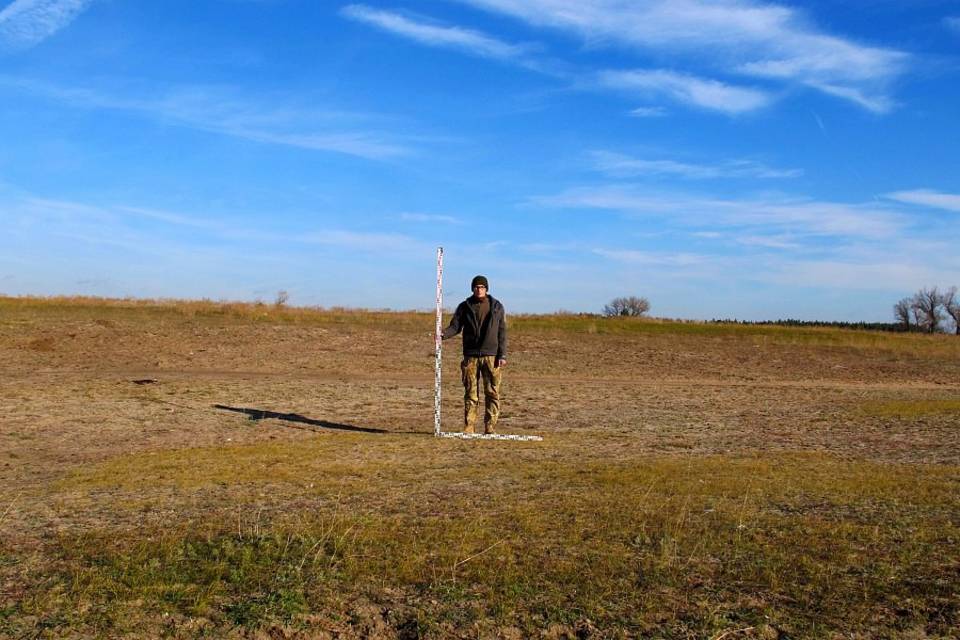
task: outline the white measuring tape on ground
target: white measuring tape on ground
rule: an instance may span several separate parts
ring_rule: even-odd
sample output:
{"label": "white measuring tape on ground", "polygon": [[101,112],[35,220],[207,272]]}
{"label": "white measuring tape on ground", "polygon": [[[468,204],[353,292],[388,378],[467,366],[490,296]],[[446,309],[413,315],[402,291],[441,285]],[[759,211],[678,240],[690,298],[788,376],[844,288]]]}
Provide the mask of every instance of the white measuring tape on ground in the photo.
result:
{"label": "white measuring tape on ground", "polygon": [[471,440],[475,439],[480,440],[500,440],[523,441],[542,441],[542,436],[532,435],[498,434],[469,433],[457,432],[441,432],[437,435],[442,438],[449,438]]}
{"label": "white measuring tape on ground", "polygon": [[435,329],[435,383],[434,406],[434,429],[436,437],[475,440],[542,441],[542,437],[534,435],[495,434],[464,433],[460,432],[442,432],[441,427],[442,342],[442,285],[443,263],[443,248],[438,246],[437,254],[436,320]]}

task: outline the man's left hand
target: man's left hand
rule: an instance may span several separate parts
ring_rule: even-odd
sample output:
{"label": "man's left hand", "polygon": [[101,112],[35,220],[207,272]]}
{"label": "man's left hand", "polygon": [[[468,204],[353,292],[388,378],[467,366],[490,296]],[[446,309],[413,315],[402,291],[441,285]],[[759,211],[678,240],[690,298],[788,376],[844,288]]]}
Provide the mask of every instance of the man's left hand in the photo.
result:
{"label": "man's left hand", "polygon": [[506,359],[501,358],[495,360],[495,368],[499,368],[505,366],[507,361],[506,360]]}

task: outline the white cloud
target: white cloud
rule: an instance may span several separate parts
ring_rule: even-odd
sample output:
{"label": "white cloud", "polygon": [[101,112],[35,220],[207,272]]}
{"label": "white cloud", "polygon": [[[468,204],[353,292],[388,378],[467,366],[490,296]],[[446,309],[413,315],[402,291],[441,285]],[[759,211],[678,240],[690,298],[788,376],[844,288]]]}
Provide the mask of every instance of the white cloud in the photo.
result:
{"label": "white cloud", "polygon": [[616,265],[618,269],[635,275],[625,277],[642,282],[651,283],[655,281],[669,282],[671,289],[679,282],[690,281],[705,283],[715,283],[721,278],[727,278],[733,270],[737,269],[740,259],[728,256],[694,253],[682,250],[676,251],[663,250],[659,251],[651,251],[625,248],[595,247],[589,252]]}
{"label": "white cloud", "polygon": [[330,218],[330,228],[322,222],[307,223],[278,233],[274,217],[243,217],[244,226],[237,227],[238,220],[216,219],[205,229],[192,214],[133,205],[109,205],[38,198],[0,187],[0,211],[5,223],[0,245],[0,277],[8,271],[17,277],[12,283],[3,283],[8,293],[43,294],[96,293],[100,295],[192,298],[255,299],[282,289],[292,292],[298,303],[313,304],[408,308],[419,303],[401,295],[389,295],[414,278],[423,257],[431,255],[435,246],[403,235],[344,228],[342,220],[350,218],[349,212]]}
{"label": "white cloud", "polygon": [[297,101],[289,96],[261,97],[253,101],[234,88],[213,86],[191,86],[171,87],[159,90],[138,88],[109,92],[83,88],[65,88],[23,79],[0,76],[0,84],[81,108],[126,111],[157,119],[170,124],[259,142],[314,150],[335,152],[367,159],[382,160],[411,154],[413,150],[396,135],[369,129],[369,116],[295,106]]}
{"label": "white cloud", "polygon": [[960,34],[960,16],[952,16],[943,18],[943,22],[946,27],[956,33]]}
{"label": "white cloud", "polygon": [[555,196],[533,198],[532,202],[549,207],[608,210],[630,216],[660,216],[682,225],[702,226],[706,223],[734,228],[761,230],[765,233],[788,233],[798,238],[824,236],[878,239],[894,237],[907,225],[904,217],[896,211],[875,204],[861,205],[797,199],[748,199],[740,200],[706,197],[687,194],[667,194],[628,187],[602,186],[570,189]]}
{"label": "white cloud", "polygon": [[330,245],[339,247],[369,251],[393,251],[410,249],[420,246],[418,242],[406,235],[390,233],[374,233],[337,230],[319,230],[289,238],[289,240],[303,242],[311,244]]}
{"label": "white cloud", "polygon": [[735,86],[711,79],[707,79],[660,69],[655,70],[603,71],[598,74],[598,81],[603,86],[651,97],[666,97],[676,102],[705,109],[714,110],[733,115],[758,109],[771,104],[772,98],[767,92],[758,89]]}
{"label": "white cloud", "polygon": [[593,253],[612,260],[631,264],[651,266],[686,267],[703,265],[711,261],[711,257],[698,254],[686,253],[651,252],[634,250],[623,250],[596,248]]}
{"label": "white cloud", "polygon": [[520,251],[538,255],[546,255],[564,252],[565,253],[575,251],[581,248],[577,243],[560,243],[538,242],[532,243],[526,243],[518,244],[517,247]]}
{"label": "white cloud", "polygon": [[661,117],[667,115],[667,110],[662,107],[638,107],[631,110],[628,114],[634,117],[643,118]]}
{"label": "white cloud", "polygon": [[222,229],[222,225],[213,221],[195,216],[155,209],[142,207],[118,206],[114,210],[121,213],[128,213],[132,215],[165,223],[169,225],[191,227],[199,229]]}
{"label": "white cloud", "polygon": [[[611,70],[598,72],[596,83],[603,87],[620,90],[650,98],[666,98],[679,103],[730,114],[735,114],[760,108],[770,103],[771,99],[767,93],[757,89],[733,86],[719,81],[665,70]],[[342,15],[427,45],[461,50],[483,57],[511,61],[527,68],[554,76],[575,79],[579,76],[554,60],[535,60],[527,55],[527,48],[507,43],[482,33],[456,26],[440,26],[418,21],[400,14],[371,8],[363,5],[348,5],[341,10]],[[656,117],[666,114],[662,107],[640,107],[630,113],[636,117]],[[590,84],[580,79],[577,84]]]}
{"label": "white cloud", "polygon": [[132,220],[147,220],[160,223],[170,227],[183,227],[223,234],[228,234],[231,228],[213,220],[190,214],[145,207],[120,205],[112,206],[99,205],[60,199],[35,197],[30,195],[22,195],[0,200],[7,210],[19,214],[23,219],[56,222],[65,226],[77,224],[82,225],[93,222],[93,228],[102,227],[106,229],[124,227]]}
{"label": "white cloud", "polygon": [[861,44],[821,32],[800,11],[776,4],[764,4],[748,0],[579,0],[460,0],[474,6],[512,16],[535,26],[558,29],[578,35],[592,45],[614,44],[647,52],[666,53],[702,64],[705,53],[718,71],[733,71],[745,75],[800,83],[876,110],[889,103],[885,97],[887,84],[904,72],[910,56],[900,51]]}
{"label": "white cloud", "polygon": [[799,249],[802,245],[794,241],[792,236],[786,235],[749,235],[736,238],[737,243],[748,246],[756,246],[774,249],[781,249],[788,250]]}
{"label": "white cloud", "polygon": [[924,283],[935,282],[943,276],[943,272],[927,265],[890,259],[867,260],[860,262],[838,259],[827,260],[785,261],[770,264],[768,269],[758,269],[755,278],[793,287],[803,286],[830,289],[843,289],[889,291],[913,291]]}
{"label": "white cloud", "polygon": [[659,252],[602,248],[593,250],[594,254],[629,267],[636,268],[645,280],[652,281],[669,278],[672,286],[680,280],[708,280],[715,286],[721,281],[745,290],[758,282],[778,285],[787,291],[809,288],[835,293],[851,291],[898,292],[911,291],[927,283],[941,281],[958,273],[957,268],[946,262],[932,264],[919,260],[891,258],[889,250],[858,252],[842,246],[825,258],[798,258],[794,255],[768,251],[730,255]]}
{"label": "white cloud", "polygon": [[688,198],[663,196],[655,193],[642,193],[628,188],[608,187],[589,187],[585,188],[571,188],[553,196],[539,196],[531,198],[532,203],[549,207],[581,209],[599,209],[635,215],[665,215],[683,212]]}
{"label": "white cloud", "polygon": [[366,23],[403,37],[409,38],[426,45],[458,49],[483,57],[502,59],[513,59],[521,57],[526,51],[525,47],[507,43],[476,31],[453,26],[442,26],[429,24],[392,12],[374,9],[363,5],[348,5],[341,10],[341,14],[349,18]]}
{"label": "white cloud", "polygon": [[[59,233],[90,244],[105,244],[154,254],[164,242],[165,232],[181,227],[194,229],[192,240],[212,240],[219,244],[225,241],[250,242],[262,246],[288,246],[293,244],[322,245],[353,250],[374,251],[427,250],[420,241],[407,235],[395,233],[370,232],[331,228],[311,230],[293,233],[278,233],[266,228],[240,226],[228,220],[216,220],[181,212],[174,212],[150,207],[123,205],[104,205],[23,195],[5,198],[0,192],[0,209],[10,213],[12,223],[54,228]],[[144,219],[161,224],[144,227]],[[182,235],[179,231],[174,237],[178,243]],[[141,242],[148,237],[153,239],[149,242]]]}
{"label": "white cloud", "polygon": [[772,179],[793,178],[803,176],[803,171],[796,169],[776,169],[751,160],[730,160],[715,164],[700,164],[661,159],[654,160],[635,158],[622,154],[605,151],[595,151],[590,154],[596,168],[609,175],[616,177],[625,177],[671,175],[691,179],[744,178]]}
{"label": "white cloud", "polygon": [[15,49],[23,49],[31,47],[41,42],[66,26],[88,7],[92,0],[15,0],[0,11],[0,44]]}
{"label": "white cloud", "polygon": [[462,224],[461,220],[455,217],[447,215],[428,214],[422,213],[407,212],[399,214],[400,219],[408,222],[429,223]]}
{"label": "white cloud", "polygon": [[[737,0],[676,0],[639,3],[622,0],[534,0],[522,3],[503,0],[460,0],[467,3],[516,16],[536,26],[553,27],[577,33],[594,45],[609,43],[670,54],[676,65],[693,64],[724,75],[734,74],[803,85],[856,104],[878,114],[891,110],[895,104],[887,95],[886,86],[903,72],[909,56],[897,51],[865,46],[820,33],[808,25],[799,12],[774,5],[760,6]],[[668,99],[681,104],[732,114],[754,111],[770,105],[775,97],[770,90],[741,86],[709,77],[665,69],[610,70],[594,72],[578,71],[560,61],[531,55],[531,47],[509,43],[478,31],[457,26],[436,24],[397,13],[354,4],[342,8],[342,15],[426,45],[455,49],[483,57],[509,61],[529,69],[584,85],[595,84],[650,98]],[[658,117],[666,114],[661,106],[636,107],[630,114],[635,117]]]}
{"label": "white cloud", "polygon": [[22,233],[35,233],[39,230],[50,236],[49,243],[55,243],[55,238],[64,238],[83,245],[104,246],[155,257],[164,255],[162,234],[154,233],[148,234],[130,223],[132,218],[149,217],[170,225],[179,225],[187,216],[143,215],[134,208],[112,207],[73,201],[22,195],[9,197],[1,193],[0,206],[10,217],[11,226]]}
{"label": "white cloud", "polygon": [[737,209],[731,216],[731,220],[742,224],[767,225],[789,229],[799,235],[818,235],[880,239],[893,236],[905,226],[905,221],[896,212],[871,204],[861,205],[823,201],[761,202],[737,202],[732,205]]}
{"label": "white cloud", "polygon": [[960,194],[953,194],[924,189],[893,192],[885,195],[886,198],[904,203],[920,205],[928,207],[951,211],[960,212]]}
{"label": "white cloud", "polygon": [[887,97],[882,95],[872,96],[857,88],[833,85],[825,83],[811,82],[809,84],[825,93],[848,100],[855,103],[869,111],[880,114],[886,113],[893,109],[895,105],[893,101]]}
{"label": "white cloud", "polygon": [[368,159],[380,160],[409,154],[410,150],[398,144],[385,141],[379,135],[363,132],[329,133],[280,133],[265,131],[240,125],[229,127],[217,127],[215,123],[197,123],[200,127],[208,130],[254,141],[302,148],[312,150],[336,152]]}

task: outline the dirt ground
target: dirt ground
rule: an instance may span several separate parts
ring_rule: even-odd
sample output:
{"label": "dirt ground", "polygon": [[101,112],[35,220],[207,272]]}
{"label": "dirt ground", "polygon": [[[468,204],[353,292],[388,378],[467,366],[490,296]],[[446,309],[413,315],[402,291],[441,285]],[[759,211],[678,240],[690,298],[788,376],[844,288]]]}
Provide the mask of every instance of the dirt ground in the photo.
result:
{"label": "dirt ground", "polygon": [[[121,489],[73,490],[70,477],[115,460],[174,451],[341,441],[345,457],[355,461],[426,457],[445,468],[420,480],[419,499],[429,500],[431,482],[455,482],[457,463],[465,457],[496,460],[617,463],[647,457],[761,456],[770,453],[822,453],[839,460],[955,467],[960,464],[960,412],[952,408],[960,396],[960,358],[950,336],[917,336],[891,345],[878,338],[877,347],[747,333],[615,332],[574,331],[513,324],[500,431],[544,436],[543,444],[488,447],[480,443],[438,443],[432,437],[433,367],[432,319],[427,315],[346,320],[189,314],[172,308],[152,310],[41,305],[4,307],[0,319],[0,533],[18,558],[45,547],[53,535],[164,523],[172,510],[117,510],[111,497]],[[445,429],[458,431],[461,412],[457,341],[447,341],[444,356],[443,417]],[[143,484],[140,493],[177,510],[225,509],[202,487],[192,492]],[[4,596],[8,606],[23,594],[23,564],[5,570]],[[289,508],[291,504],[263,495],[262,508]],[[450,452],[446,463],[436,462],[437,450]]]}
{"label": "dirt ground", "polygon": [[[386,434],[432,433],[433,345],[428,317],[421,328],[399,321],[396,327],[352,326],[348,323],[302,326],[160,315],[147,324],[140,318],[78,318],[61,313],[52,318],[6,317],[0,328],[0,450],[5,452],[0,479],[9,492],[44,485],[74,466],[143,450],[332,436],[355,429],[381,430]],[[537,433],[555,441],[570,430],[619,435],[628,447],[649,451],[680,451],[695,454],[772,450],[816,450],[872,460],[954,464],[960,463],[960,446],[954,414],[934,412],[911,421],[857,410],[872,403],[903,400],[947,400],[960,398],[960,361],[937,355],[827,346],[787,345],[747,339],[704,336],[577,334],[512,331],[501,427],[504,432]],[[444,343],[444,430],[459,430],[462,406],[457,341]]]}

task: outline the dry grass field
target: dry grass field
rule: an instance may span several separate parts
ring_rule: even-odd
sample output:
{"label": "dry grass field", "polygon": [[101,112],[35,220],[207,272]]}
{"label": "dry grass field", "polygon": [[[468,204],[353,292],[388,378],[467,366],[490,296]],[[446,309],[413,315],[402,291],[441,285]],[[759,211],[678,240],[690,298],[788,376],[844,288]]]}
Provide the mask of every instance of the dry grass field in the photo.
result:
{"label": "dry grass field", "polygon": [[[513,317],[501,431],[543,435],[544,442],[463,442],[432,438],[433,319],[430,314],[297,309],[235,304],[0,298],[0,637],[527,638],[952,638],[960,636],[960,337],[549,316]],[[448,341],[444,359],[444,421],[455,429],[461,415],[457,343]]]}

